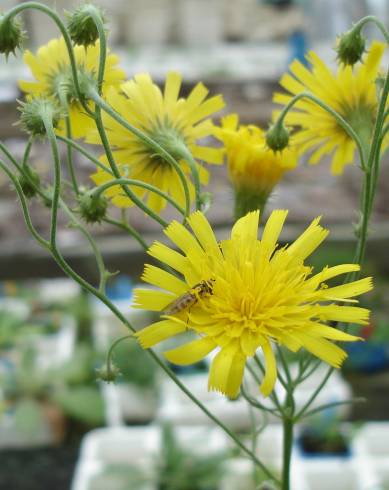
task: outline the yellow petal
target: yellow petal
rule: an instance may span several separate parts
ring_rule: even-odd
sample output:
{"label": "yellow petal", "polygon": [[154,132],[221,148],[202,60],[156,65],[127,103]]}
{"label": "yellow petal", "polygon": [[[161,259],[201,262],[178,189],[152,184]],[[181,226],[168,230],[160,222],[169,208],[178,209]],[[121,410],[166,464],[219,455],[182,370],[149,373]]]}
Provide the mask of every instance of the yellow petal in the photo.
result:
{"label": "yellow petal", "polygon": [[317,323],[311,323],[304,326],[304,330],[306,333],[315,337],[325,337],[323,338],[339,341],[355,341],[362,340],[362,338],[357,336],[351,335],[341,330]]}
{"label": "yellow petal", "polygon": [[182,365],[188,365],[193,364],[200,361],[212,351],[216,346],[215,342],[209,337],[205,337],[188,343],[181,346],[177,348],[169,350],[164,352],[164,356],[171,362],[175,364]]}
{"label": "yellow petal", "polygon": [[347,356],[346,352],[335,344],[325,339],[321,338],[316,338],[306,334],[302,332],[298,332],[298,336],[302,343],[304,348],[320,359],[334,367],[339,368]]}
{"label": "yellow petal", "polygon": [[178,296],[184,294],[189,288],[187,284],[172,274],[157,267],[146,263],[142,279],[143,281],[171,292]]}
{"label": "yellow petal", "polygon": [[287,252],[294,258],[298,259],[303,260],[311,254],[325,239],[329,232],[325,229],[318,225],[320,218],[320,216],[314,220],[306,230],[287,248]]}
{"label": "yellow petal", "polygon": [[358,296],[371,290],[372,290],[373,286],[372,277],[367,277],[362,279],[348,283],[338,286],[321,290],[320,292],[323,299],[340,300],[347,298]]}
{"label": "yellow petal", "polygon": [[262,381],[260,388],[261,393],[266,397],[273,391],[274,387],[277,377],[277,369],[275,357],[272,348],[271,344],[267,339],[262,346],[265,358],[265,375]]}
{"label": "yellow petal", "polygon": [[176,296],[163,291],[159,291],[152,289],[138,289],[138,288],[134,290],[134,307],[146,310],[155,311],[161,311],[170,303],[176,298]]}
{"label": "yellow petal", "polygon": [[271,214],[267,221],[262,234],[261,243],[265,248],[270,255],[275,248],[281,231],[287,216],[288,212],[287,210],[274,210]]}
{"label": "yellow petal", "polygon": [[236,398],[238,394],[242,382],[246,358],[236,345],[232,346],[230,345],[221,349],[219,353],[215,357],[212,362],[209,374],[208,390],[213,391],[218,391],[232,398]]}
{"label": "yellow petal", "polygon": [[368,309],[355,306],[326,305],[317,306],[317,315],[319,319],[334,321],[346,322],[359,324],[364,325],[368,323],[370,311]]}
{"label": "yellow petal", "polygon": [[236,221],[231,232],[231,236],[232,240],[239,239],[243,241],[251,242],[257,240],[258,236],[259,211],[250,212],[243,217]]}
{"label": "yellow petal", "polygon": [[158,343],[183,332],[186,330],[186,326],[184,324],[167,320],[162,320],[147,327],[139,331],[134,334],[140,343],[143,348],[148,348],[152,347]]}
{"label": "yellow petal", "polygon": [[214,254],[220,258],[222,258],[222,256],[218,243],[216,239],[212,228],[203,213],[197,211],[190,216],[187,220],[203,249],[210,253]]}
{"label": "yellow petal", "polygon": [[179,272],[184,275],[186,271],[187,267],[187,259],[182,255],[164,244],[160,242],[156,241],[151,246],[148,251],[148,254],[161,262],[166,264]]}

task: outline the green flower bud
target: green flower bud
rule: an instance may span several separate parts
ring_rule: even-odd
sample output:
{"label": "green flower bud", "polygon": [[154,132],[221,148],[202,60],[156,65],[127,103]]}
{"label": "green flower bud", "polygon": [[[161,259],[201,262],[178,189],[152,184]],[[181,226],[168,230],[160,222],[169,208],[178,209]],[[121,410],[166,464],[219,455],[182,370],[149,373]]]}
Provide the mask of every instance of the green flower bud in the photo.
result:
{"label": "green flower bud", "polygon": [[362,35],[360,29],[351,29],[339,37],[336,49],[337,54],[337,58],[342,64],[352,66],[361,60],[362,56],[365,51],[366,43],[366,39]]}
{"label": "green flower bud", "polygon": [[30,198],[34,197],[37,193],[36,188],[40,186],[40,178],[38,173],[30,167],[25,167],[25,173],[20,175],[18,179],[19,183],[22,188],[25,197]]}
{"label": "green flower bud", "polygon": [[88,3],[79,7],[75,11],[66,13],[68,17],[67,26],[69,34],[74,44],[86,47],[90,45],[94,45],[99,37],[98,29],[94,20],[94,15],[98,16],[104,25],[105,19],[102,10],[93,4]]}
{"label": "green flower bud", "polygon": [[287,147],[289,142],[289,132],[287,128],[281,123],[281,124],[277,122],[270,127],[266,134],[266,143],[269,148],[275,152],[281,151]]}
{"label": "green flower bud", "polygon": [[51,121],[54,128],[56,128],[61,118],[61,114],[59,108],[52,100],[42,97],[38,97],[27,101],[28,102],[21,103],[20,109],[21,113],[20,122],[24,130],[34,136],[44,136],[46,133],[45,121],[47,120]]}
{"label": "green flower bud", "polygon": [[4,14],[0,14],[0,53],[5,54],[7,60],[10,53],[15,54],[16,49],[21,49],[23,41],[25,38],[25,34],[23,30],[22,22],[20,20],[13,17],[9,18]]}
{"label": "green flower bud", "polygon": [[105,364],[101,367],[102,368],[96,369],[97,377],[97,378],[101,380],[109,383],[111,382],[115,382],[117,379],[121,374],[120,370],[114,365],[112,361],[111,361],[109,365]]}
{"label": "green flower bud", "polygon": [[102,195],[95,195],[92,191],[81,193],[79,200],[79,208],[78,210],[84,220],[88,223],[100,223],[103,218],[105,217],[108,205],[108,200]]}

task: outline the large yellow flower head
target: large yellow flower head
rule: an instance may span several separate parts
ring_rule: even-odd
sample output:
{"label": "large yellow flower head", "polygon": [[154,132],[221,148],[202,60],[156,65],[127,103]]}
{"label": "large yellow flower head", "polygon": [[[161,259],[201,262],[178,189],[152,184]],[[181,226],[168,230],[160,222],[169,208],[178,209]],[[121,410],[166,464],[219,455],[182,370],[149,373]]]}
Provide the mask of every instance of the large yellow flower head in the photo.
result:
{"label": "large yellow flower head", "polygon": [[215,136],[223,142],[226,150],[227,162],[229,177],[235,188],[240,191],[268,196],[279,181],[286,172],[296,167],[298,159],[298,155],[295,147],[291,146],[277,153],[267,147],[266,142],[266,133],[260,128],[253,125],[239,125],[239,118],[237,114],[231,114],[222,118],[221,127],[216,129]]}
{"label": "large yellow flower head", "polygon": [[[69,104],[68,108],[73,136],[77,138],[83,137],[93,126],[93,121],[86,113],[74,96],[75,94],[68,52],[63,37],[49,41],[46,45],[39,48],[35,56],[28,50],[23,55],[24,62],[28,65],[35,80],[19,81],[19,85],[22,91],[32,97],[44,96],[53,97],[62,107],[65,102]],[[79,46],[74,47],[74,51],[78,72],[96,80],[99,63],[100,44],[98,40],[94,45],[86,48]],[[118,56],[111,54],[107,55],[103,88],[103,93],[110,87],[118,87],[125,79],[125,72],[118,67]],[[60,125],[59,133],[63,133],[64,124]]]}
{"label": "large yellow flower head", "polygon": [[[332,72],[320,58],[313,51],[306,57],[312,67],[308,69],[302,63],[296,60],[290,65],[291,74],[287,73],[281,79],[280,84],[288,93],[275,93],[274,101],[281,104],[287,104],[292,97],[302,92],[310,92],[336,111],[345,119],[364,142],[369,142],[376,118],[378,102],[376,83],[382,58],[385,48],[385,44],[373,41],[367,54],[357,67],[345,66],[339,66],[336,73]],[[301,128],[295,136],[295,141],[302,144],[302,151],[314,150],[308,163],[317,164],[323,156],[332,153],[331,170],[334,175],[343,173],[344,166],[353,162],[356,145],[352,139],[329,113],[310,100],[301,99],[294,106],[295,110],[290,111],[285,118],[286,123]]]}
{"label": "large yellow flower head", "polygon": [[164,233],[182,252],[178,252],[159,242],[154,243],[148,252],[151,256],[178,272],[177,276],[153,265],[146,265],[142,280],[161,289],[140,289],[135,292],[136,304],[141,308],[161,312],[161,320],[136,333],[142,347],[147,348],[189,329],[198,334],[198,339],[166,352],[165,356],[173,363],[184,365],[197,362],[214,350],[218,351],[212,362],[209,377],[209,389],[219,391],[233,398],[238,395],[247,359],[262,349],[266,363],[266,372],[261,385],[261,392],[266,396],[272,392],[277,376],[276,360],[271,344],[278,343],[295,352],[303,347],[322,360],[339,368],[347,354],[332,341],[355,341],[359,338],[327,325],[331,320],[364,325],[368,322],[369,311],[361,307],[335,304],[357,302],[352,298],[370,290],[373,284],[370,277],[330,288],[326,282],[335,276],[359,270],[359,265],[348,264],[325,268],[320,272],[313,275],[312,268],[304,264],[305,260],[324,240],[328,232],[319,225],[319,217],[292,244],[282,248],[276,246],[288,211],[278,210],[272,212],[263,230],[262,238],[258,239],[259,211],[251,212],[236,222],[229,239],[218,243],[210,225],[201,212],[196,212],[187,219],[192,232],[177,222],[170,223]]}
{"label": "large yellow flower head", "polygon": [[[112,89],[107,93],[107,101],[123,118],[159,143],[166,149],[174,153],[174,148],[185,146],[195,158],[210,164],[221,164],[223,160],[222,150],[198,144],[198,140],[212,135],[214,130],[210,116],[225,106],[222,97],[218,95],[207,99],[208,91],[202,83],[197,84],[186,99],[179,97],[182,80],[179,74],[172,72],[167,75],[163,93],[148,74],[139,74],[132,80],[122,84],[120,92]],[[136,136],[116,122],[111,116],[104,114],[103,120],[116,162],[122,175],[127,178],[138,179],[151,184],[170,194],[183,207],[185,201],[181,183],[174,168]],[[105,194],[112,198],[112,202],[119,207],[127,207],[133,204],[131,200],[125,196],[119,186],[113,186]],[[158,213],[167,203],[159,196],[154,193],[138,192],[141,197],[147,197],[147,204]],[[100,169],[92,178],[98,184],[112,179],[111,175]],[[198,164],[201,183],[206,184],[208,180],[208,171]],[[102,144],[97,133],[92,131],[86,141],[92,143]],[[173,154],[180,162],[185,173],[190,173],[189,165],[177,154]],[[193,186],[188,179],[189,190],[193,199]]]}

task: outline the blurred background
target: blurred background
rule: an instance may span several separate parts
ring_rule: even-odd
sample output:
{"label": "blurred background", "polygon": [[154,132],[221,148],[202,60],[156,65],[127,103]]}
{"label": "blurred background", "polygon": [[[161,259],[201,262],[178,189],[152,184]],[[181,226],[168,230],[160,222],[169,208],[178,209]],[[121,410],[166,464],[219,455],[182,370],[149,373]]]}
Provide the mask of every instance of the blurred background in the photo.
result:
{"label": "blurred background", "polygon": [[[261,475],[254,476],[249,462],[231,450],[230,442],[216,429],[203,428],[209,422],[164,378],[144,353],[130,342],[123,342],[114,357],[123,374],[117,386],[96,382],[96,372],[112,342],[125,333],[122,326],[103,308],[61,275],[61,271],[27,233],[15,195],[3,174],[0,179],[0,489],[31,490],[46,488],[82,490],[253,490]],[[169,69],[183,73],[185,94],[200,80],[214,93],[223,93],[227,112],[238,112],[242,121],[267,127],[273,109],[272,94],[291,60],[303,57],[310,48],[335,67],[335,37],[364,15],[377,15],[386,26],[389,21],[389,1],[381,0],[97,0],[109,21],[111,50],[118,53],[127,76],[146,71],[161,85]],[[309,429],[328,439],[345,432],[349,448],[337,458],[335,466],[296,464],[296,473],[303,473],[307,490],[389,488],[389,429],[386,421],[389,413],[389,243],[389,170],[384,164],[374,213],[365,273],[375,276],[376,289],[364,302],[374,311],[372,324],[361,333],[368,341],[351,351],[343,372],[334,376],[319,403],[343,400],[351,396],[366,397],[367,402],[332,410],[313,422]],[[353,224],[356,220],[361,174],[356,166],[348,166],[343,177],[330,176],[328,161],[316,166],[301,165],[279,184],[267,208],[290,208],[289,222],[282,238],[290,241],[315,216],[320,214],[331,231],[329,242],[312,259],[316,267],[353,261]],[[122,273],[109,283],[108,294],[139,328],[153,319],[131,308],[132,289],[138,282],[145,256],[138,245],[115,229],[105,225],[92,227],[110,269]],[[31,75],[18,56],[0,64],[0,138],[17,158],[21,158],[27,138],[15,124],[18,118],[16,99],[22,98],[16,82]],[[244,435],[250,430],[250,418],[243,400],[232,403],[206,391],[207,363],[178,373],[195,394],[230,427]],[[67,227],[65,217],[60,216],[59,246],[74,268],[91,281],[97,280],[94,257],[76,230]],[[212,171],[210,188],[215,198],[209,216],[222,235],[232,220],[233,196],[224,167]],[[42,13],[28,12],[23,16],[28,36],[26,47],[33,50],[59,34],[52,22]],[[281,428],[271,420],[272,424],[261,436],[258,453],[279,471],[281,456]],[[51,169],[49,148],[42,142],[35,143],[31,156],[34,166],[50,178]],[[151,242],[159,236],[158,227],[141,213],[132,213],[132,224]],[[363,486],[359,466],[348,464],[355,455],[374,466],[377,487]],[[32,200],[32,216],[38,230],[47,233],[49,213]],[[90,163],[78,155],[75,162],[83,183],[89,184]],[[42,2],[55,7],[59,13],[78,5],[78,1],[58,0]],[[298,401],[303,405],[317,383],[317,377],[301,388]],[[23,2],[0,0],[2,11]],[[371,39],[378,34],[372,29],[367,31]],[[332,473],[335,482],[323,478]],[[295,482],[294,490],[304,488]],[[302,451],[296,459],[303,461]]]}

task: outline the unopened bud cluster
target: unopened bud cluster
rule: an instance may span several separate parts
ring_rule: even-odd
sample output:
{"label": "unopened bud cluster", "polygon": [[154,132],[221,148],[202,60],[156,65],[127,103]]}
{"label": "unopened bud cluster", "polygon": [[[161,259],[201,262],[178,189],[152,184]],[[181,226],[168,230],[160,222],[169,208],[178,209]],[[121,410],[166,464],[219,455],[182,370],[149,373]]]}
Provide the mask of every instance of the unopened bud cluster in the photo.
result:
{"label": "unopened bud cluster", "polygon": [[0,53],[4,54],[8,58],[9,54],[13,53],[15,56],[15,51],[21,48],[25,37],[21,21],[13,17],[9,18],[3,14],[0,14]]}
{"label": "unopened bud cluster", "polygon": [[289,142],[289,132],[287,128],[281,123],[277,122],[269,128],[266,134],[266,143],[269,148],[275,152],[281,151],[287,147]]}
{"label": "unopened bud cluster", "polygon": [[67,27],[70,36],[74,44],[86,47],[90,45],[94,45],[99,37],[99,34],[95,19],[96,18],[100,19],[101,23],[104,24],[104,16],[100,8],[94,5],[89,3],[79,7],[74,11],[67,14],[68,18]]}
{"label": "unopened bud cluster", "polygon": [[105,217],[108,205],[108,200],[104,196],[88,191],[81,194],[79,198],[79,212],[83,219],[88,223],[100,223],[104,217]]}
{"label": "unopened bud cluster", "polygon": [[42,97],[38,97],[21,104],[20,109],[21,113],[20,122],[24,130],[34,136],[42,136],[46,135],[46,124],[51,123],[54,129],[57,127],[61,117],[60,110],[53,100]]}
{"label": "unopened bud cluster", "polygon": [[352,66],[362,59],[366,46],[366,39],[362,35],[360,29],[356,29],[354,28],[341,35],[338,41],[336,49],[337,53],[337,57],[340,62],[347,66],[348,65]]}

